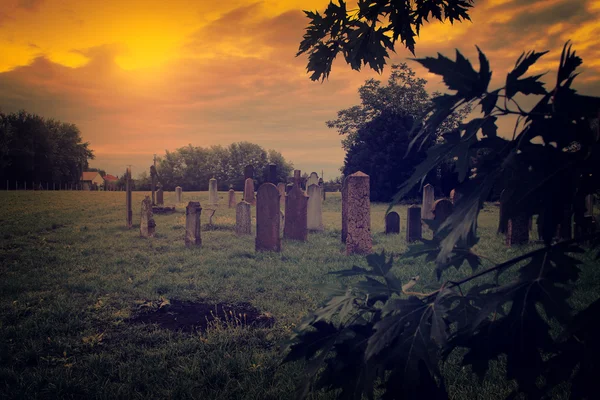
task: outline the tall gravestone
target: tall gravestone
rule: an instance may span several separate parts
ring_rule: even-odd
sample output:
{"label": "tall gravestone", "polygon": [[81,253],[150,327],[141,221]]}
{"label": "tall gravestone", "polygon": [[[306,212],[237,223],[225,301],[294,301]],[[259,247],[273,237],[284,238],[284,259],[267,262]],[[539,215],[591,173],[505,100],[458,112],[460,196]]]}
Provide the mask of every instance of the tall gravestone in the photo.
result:
{"label": "tall gravestone", "polygon": [[126,183],[126,220],[127,228],[132,228],[132,197],[131,172],[130,168],[127,168]]}
{"label": "tall gravestone", "polygon": [[294,185],[286,196],[285,205],[284,238],[287,239],[306,241],[307,239],[307,216],[308,198],[298,185]]}
{"label": "tall gravestone", "polygon": [[179,186],[178,185],[175,189],[176,197],[176,202],[178,203],[182,203],[182,188]]}
{"label": "tall gravestone", "polygon": [[398,213],[394,211],[392,211],[385,215],[385,233],[388,234],[399,234],[400,232],[400,217]]}
{"label": "tall gravestone", "polygon": [[346,254],[369,254],[372,250],[372,242],[370,228],[370,191],[369,176],[359,171],[347,177],[347,194],[346,227],[347,231],[346,238]]}
{"label": "tall gravestone", "polygon": [[293,181],[294,185],[301,187],[302,176],[301,175],[301,170],[294,170]]}
{"label": "tall gravestone", "polygon": [[322,231],[324,230],[322,218],[322,202],[321,187],[317,185],[313,184],[307,187],[308,198],[307,209],[307,229],[310,231]]}
{"label": "tall gravestone", "polygon": [[528,223],[529,217],[525,214],[521,213],[509,219],[507,223],[506,240],[506,244],[509,248],[514,245],[520,245],[527,244],[529,240],[529,230]]}
{"label": "tall gravestone", "polygon": [[259,188],[257,192],[256,205],[256,230],[255,251],[274,251],[278,252],[281,250],[280,229],[280,206],[279,193],[276,186],[271,183],[264,183]]}
{"label": "tall gravestone", "polygon": [[433,211],[434,216],[434,220],[438,221],[442,223],[449,217],[453,210],[453,206],[452,202],[446,199],[441,199],[434,202]]}
{"label": "tall gravestone", "polygon": [[202,208],[199,202],[189,202],[186,208],[186,222],[185,243],[186,247],[197,247],[201,246],[201,227],[200,220],[201,212]]}
{"label": "tall gravestone", "polygon": [[319,183],[319,177],[317,173],[312,171],[308,178],[306,184],[307,191],[308,191],[308,187],[312,185],[318,185]]}
{"label": "tall gravestone", "polygon": [[141,206],[140,232],[141,237],[153,237],[154,235],[156,225],[154,219],[153,220],[152,203],[150,197],[146,196],[144,200],[142,201]]}
{"label": "tall gravestone", "polygon": [[236,205],[236,235],[247,235],[251,234],[251,205],[243,200]]}
{"label": "tall gravestone", "polygon": [[408,207],[407,212],[406,240],[408,243],[416,241],[422,239],[422,228],[421,211],[421,207],[413,205]]}
{"label": "tall gravestone", "polygon": [[421,212],[421,219],[433,219],[434,217],[433,213],[434,195],[434,189],[432,185],[428,184],[423,187],[423,196]]}
{"label": "tall gravestone", "polygon": [[277,184],[277,188],[280,194],[280,205],[285,208],[286,190],[286,186],[285,184],[280,182],[280,183]]}
{"label": "tall gravestone", "polygon": [[273,183],[271,184],[277,185],[277,168],[276,164],[269,164],[268,177],[268,182]]}
{"label": "tall gravestone", "polygon": [[236,202],[236,197],[234,189],[230,189],[228,192],[228,208],[235,208],[236,206],[237,200]]}
{"label": "tall gravestone", "polygon": [[252,178],[253,180],[254,176],[254,169],[253,165],[247,165],[244,169],[244,179]]}
{"label": "tall gravestone", "polygon": [[162,187],[158,187],[160,188],[156,191],[156,203],[159,205],[164,205],[164,193]]}
{"label": "tall gravestone", "polygon": [[254,180],[251,178],[246,178],[244,188],[244,196],[243,200],[247,202],[252,205],[256,205],[256,201],[254,189]]}
{"label": "tall gravestone", "polygon": [[342,218],[341,239],[342,243],[346,243],[347,231],[347,180],[345,177],[342,183],[342,185],[341,194],[342,192]]}
{"label": "tall gravestone", "polygon": [[209,180],[209,204],[212,205],[217,205],[218,203],[217,182],[217,181],[214,177]]}

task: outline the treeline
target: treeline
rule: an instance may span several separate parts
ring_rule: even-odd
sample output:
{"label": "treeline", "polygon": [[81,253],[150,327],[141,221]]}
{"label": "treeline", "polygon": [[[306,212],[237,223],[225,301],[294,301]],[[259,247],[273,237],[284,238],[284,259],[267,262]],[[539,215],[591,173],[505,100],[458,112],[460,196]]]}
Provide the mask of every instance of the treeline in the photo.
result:
{"label": "treeline", "polygon": [[[268,164],[277,164],[277,181],[284,182],[292,174],[293,164],[285,160],[281,153],[271,149],[267,150],[259,145],[244,141],[232,144],[226,147],[220,146],[214,146],[207,148],[189,145],[178,149],[172,152],[167,151],[165,155],[159,158],[157,164],[158,179],[164,190],[172,191],[179,185],[186,191],[207,191],[209,180],[213,177],[217,179],[218,190],[227,190],[231,187],[239,191],[243,190],[244,184],[244,168],[248,165],[253,165],[255,185],[260,185],[268,180]],[[150,170],[150,164],[146,169],[140,173],[134,183],[136,190],[150,190],[151,183]]]}
{"label": "treeline", "polygon": [[7,114],[0,111],[0,182],[9,181],[44,183],[51,182],[75,183],[79,182],[82,171],[87,169],[89,160],[94,158],[93,152],[89,147],[89,143],[82,142],[81,132],[76,125],[43,117],[23,111]]}

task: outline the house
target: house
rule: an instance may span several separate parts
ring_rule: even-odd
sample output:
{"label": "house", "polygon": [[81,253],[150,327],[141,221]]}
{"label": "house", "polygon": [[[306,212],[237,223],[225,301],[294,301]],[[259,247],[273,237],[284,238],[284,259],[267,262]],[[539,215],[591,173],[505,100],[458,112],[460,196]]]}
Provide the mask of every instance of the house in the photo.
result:
{"label": "house", "polygon": [[82,172],[81,182],[83,190],[97,190],[105,182],[101,175],[97,172]]}
{"label": "house", "polygon": [[113,191],[117,190],[117,183],[119,179],[118,176],[114,176],[107,173],[104,177],[104,190],[109,191]]}

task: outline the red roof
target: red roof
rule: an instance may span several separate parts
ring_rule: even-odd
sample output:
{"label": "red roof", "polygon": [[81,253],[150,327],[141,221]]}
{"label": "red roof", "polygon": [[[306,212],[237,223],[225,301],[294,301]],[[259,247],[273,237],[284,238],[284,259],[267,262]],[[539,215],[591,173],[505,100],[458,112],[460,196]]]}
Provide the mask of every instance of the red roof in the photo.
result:
{"label": "red roof", "polygon": [[81,181],[92,181],[99,173],[97,172],[83,172]]}
{"label": "red roof", "polygon": [[107,174],[104,176],[104,180],[107,181],[118,181],[118,178],[112,175],[108,174]]}

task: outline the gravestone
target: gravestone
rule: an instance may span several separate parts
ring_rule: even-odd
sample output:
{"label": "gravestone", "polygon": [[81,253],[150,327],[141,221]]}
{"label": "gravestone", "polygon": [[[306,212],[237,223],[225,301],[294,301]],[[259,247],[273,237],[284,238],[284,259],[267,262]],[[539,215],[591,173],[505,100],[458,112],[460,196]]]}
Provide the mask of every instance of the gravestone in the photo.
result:
{"label": "gravestone", "polygon": [[232,189],[231,188],[228,192],[228,208],[232,208],[236,207],[236,202],[237,204],[236,198],[235,191]]}
{"label": "gravestone", "polygon": [[281,250],[280,231],[280,206],[279,193],[276,186],[271,183],[264,183],[258,188],[256,199],[256,230],[255,251],[274,251],[278,252]]}
{"label": "gravestone", "polygon": [[251,234],[251,208],[250,204],[242,200],[236,207],[236,226],[235,230],[237,235],[244,235]]}
{"label": "gravestone", "polygon": [[153,206],[156,204],[155,201],[155,195],[157,176],[157,172],[156,168],[153,164],[151,167],[150,165],[151,185],[151,191],[152,197],[151,201]]}
{"label": "gravestone", "polygon": [[153,218],[152,207],[152,203],[150,197],[146,196],[144,200],[142,201],[141,206],[140,232],[141,237],[154,237],[155,228],[156,224]]}
{"label": "gravestone", "polygon": [[186,208],[186,222],[185,243],[186,247],[197,247],[201,246],[201,227],[200,220],[202,208],[199,202],[189,202]]}
{"label": "gravestone", "polygon": [[278,183],[277,186],[277,188],[280,194],[280,206],[284,207],[285,210],[286,189],[286,185],[283,183]]}
{"label": "gravestone", "polygon": [[286,194],[288,194],[295,185],[293,184],[295,183],[291,183],[287,184],[285,188]]}
{"label": "gravestone", "polygon": [[246,178],[244,188],[244,195],[243,200],[252,205],[256,205],[256,201],[254,189],[254,182],[252,178]]}
{"label": "gravestone", "polygon": [[182,188],[179,186],[178,186],[175,188],[176,192],[176,202],[178,203],[182,203]]}
{"label": "gravestone", "polygon": [[529,232],[528,223],[529,217],[525,214],[522,213],[513,217],[509,219],[507,223],[506,240],[506,244],[509,248],[514,245],[520,245],[527,244],[529,240]]}
{"label": "gravestone", "polygon": [[301,176],[301,170],[294,170],[293,183],[296,185],[300,186],[301,184],[302,177]]}
{"label": "gravestone", "polygon": [[407,212],[406,240],[408,243],[416,241],[422,239],[422,230],[421,211],[421,207],[413,205],[408,207]]}
{"label": "gravestone", "polygon": [[212,205],[217,205],[218,203],[217,182],[217,181],[214,177],[209,180],[209,204]]}
{"label": "gravestone", "polygon": [[249,178],[253,179],[254,177],[254,169],[253,165],[247,165],[244,169],[244,179],[248,179]]}
{"label": "gravestone", "polygon": [[438,221],[442,223],[449,217],[453,210],[453,206],[452,202],[446,199],[441,199],[436,201],[435,202],[433,208],[434,220]]}
{"label": "gravestone", "polygon": [[294,185],[285,198],[285,212],[284,231],[283,235],[285,239],[305,241],[307,240],[307,210],[309,197],[307,197],[299,186]]}
{"label": "gravestone", "polygon": [[369,254],[372,250],[372,242],[370,228],[370,193],[369,176],[359,171],[347,177],[347,186],[346,227],[347,231],[346,236],[346,254]]}
{"label": "gravestone", "polygon": [[156,203],[159,205],[164,205],[164,193],[162,187],[158,187],[160,188],[156,191]]}
{"label": "gravestone", "polygon": [[434,217],[433,213],[434,195],[434,189],[432,185],[428,184],[423,187],[423,196],[421,212],[421,219],[433,219]]}
{"label": "gravestone", "polygon": [[127,167],[126,184],[126,224],[128,229],[132,228],[132,195],[131,174],[131,170]]}
{"label": "gravestone", "polygon": [[342,185],[341,194],[342,192],[342,218],[341,239],[342,243],[346,243],[347,231],[347,182],[345,177],[342,183]]}
{"label": "gravestone", "polygon": [[268,182],[273,183],[271,184],[277,185],[277,166],[274,164],[269,164],[269,169]]}
{"label": "gravestone", "polygon": [[322,231],[324,230],[322,218],[322,202],[321,187],[317,185],[313,184],[307,187],[308,198],[307,207],[307,229],[311,231]]}
{"label": "gravestone", "polygon": [[318,185],[319,183],[319,177],[317,173],[315,172],[311,172],[306,182],[306,187],[308,192],[308,187],[312,185]]}
{"label": "gravestone", "polygon": [[400,232],[400,217],[398,213],[394,211],[390,211],[385,217],[385,233],[388,234],[399,234]]}

